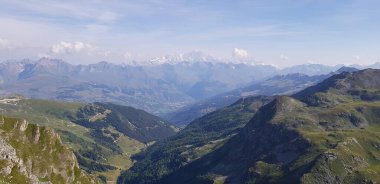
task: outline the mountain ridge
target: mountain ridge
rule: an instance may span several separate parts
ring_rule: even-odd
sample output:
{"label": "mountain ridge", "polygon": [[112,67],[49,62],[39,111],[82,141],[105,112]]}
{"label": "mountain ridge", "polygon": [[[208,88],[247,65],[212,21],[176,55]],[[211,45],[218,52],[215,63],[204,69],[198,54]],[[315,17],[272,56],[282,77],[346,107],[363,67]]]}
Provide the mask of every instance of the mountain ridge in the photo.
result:
{"label": "mountain ridge", "polygon": [[[123,105],[130,105],[157,114],[175,109],[193,101],[213,95],[223,91],[229,90],[248,82],[269,76],[276,68],[269,66],[250,66],[242,64],[231,64],[204,62],[168,64],[149,66],[134,66],[113,64],[105,61],[94,64],[84,65],[73,65],[60,60],[53,60],[44,58],[37,61],[28,60],[4,62],[0,63],[0,95],[8,95],[14,93],[22,94],[28,97],[74,101],[89,102],[96,102],[96,101],[117,103]],[[225,73],[229,73],[230,76],[226,77]],[[208,86],[214,86],[212,89]],[[241,73],[245,73],[242,77]]]}
{"label": "mountain ridge", "polygon": [[[253,183],[373,183],[379,181],[378,171],[380,152],[376,146],[380,144],[378,119],[379,121],[380,104],[377,98],[369,100],[356,93],[352,94],[351,90],[362,90],[375,91],[380,89],[377,79],[380,75],[380,70],[368,69],[354,72],[345,72],[331,77],[316,85],[323,87],[312,90],[315,86],[310,87],[299,93],[304,95],[284,96],[278,96],[272,101],[259,108],[251,120],[234,136],[218,148],[199,158],[162,176],[156,180],[148,180],[141,183]],[[316,97],[325,101],[315,101]],[[122,175],[122,179],[129,178]],[[145,169],[154,169],[149,166]],[[131,173],[133,169],[125,173]]]}
{"label": "mountain ridge", "polygon": [[279,69],[270,65],[239,63],[224,63],[199,60],[192,62],[165,63],[152,66],[116,64],[104,61],[93,64],[83,65],[74,65],[59,59],[42,58],[36,61],[28,59],[17,61],[5,61],[0,63],[0,96],[16,93],[33,98],[57,99],[59,100],[89,102],[109,102],[137,107],[157,115],[168,113],[195,102],[225,92],[267,79],[277,74],[285,74],[296,71],[305,74],[317,73],[326,74],[335,70],[339,66],[333,67],[315,64],[311,68],[305,65],[305,68],[298,66],[291,70]]}

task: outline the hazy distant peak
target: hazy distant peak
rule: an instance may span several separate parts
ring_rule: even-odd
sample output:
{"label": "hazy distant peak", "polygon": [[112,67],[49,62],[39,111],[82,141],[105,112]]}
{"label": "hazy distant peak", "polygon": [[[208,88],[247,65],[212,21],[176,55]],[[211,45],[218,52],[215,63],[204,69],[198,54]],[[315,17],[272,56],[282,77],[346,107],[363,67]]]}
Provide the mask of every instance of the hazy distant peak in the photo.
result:
{"label": "hazy distant peak", "polygon": [[51,66],[66,65],[70,65],[70,64],[62,60],[58,59],[40,58],[42,59],[39,59],[36,63],[37,65],[44,66]]}
{"label": "hazy distant peak", "polygon": [[343,66],[341,65],[332,66],[321,64],[303,64],[301,65],[297,65],[288,67],[283,69],[281,73],[287,74],[288,73],[300,73],[308,75],[315,75],[328,74],[335,71],[341,67]]}
{"label": "hazy distant peak", "polygon": [[310,76],[302,73],[291,73],[289,74],[277,75],[272,78],[273,79],[289,78],[299,78],[308,76]]}
{"label": "hazy distant peak", "polygon": [[360,70],[354,67],[350,67],[344,66],[340,68],[334,73],[350,72],[351,72],[357,71]]}
{"label": "hazy distant peak", "polygon": [[89,64],[92,66],[110,66],[115,65],[115,64],[105,61],[100,61],[100,62],[93,64]]}

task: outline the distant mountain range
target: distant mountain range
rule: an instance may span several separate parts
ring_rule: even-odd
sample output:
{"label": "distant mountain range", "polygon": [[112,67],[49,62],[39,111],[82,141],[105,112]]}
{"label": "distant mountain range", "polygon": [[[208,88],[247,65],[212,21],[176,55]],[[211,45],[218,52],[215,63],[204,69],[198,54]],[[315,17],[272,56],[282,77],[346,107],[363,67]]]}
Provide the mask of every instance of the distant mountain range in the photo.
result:
{"label": "distant mountain range", "polygon": [[288,95],[293,94],[306,88],[310,86],[314,85],[331,76],[338,73],[347,72],[357,71],[358,69],[350,67],[340,67],[337,71],[322,75],[317,75],[311,76],[299,73],[283,75],[278,75],[262,81],[251,84],[247,86],[217,95],[184,107],[176,111],[175,111],[162,116],[175,125],[182,127],[185,126],[192,121],[197,118],[201,117],[206,114],[227,106],[233,103],[239,99],[251,96],[268,95],[266,96],[279,95]]}
{"label": "distant mountain range", "polygon": [[72,65],[60,60],[53,60],[45,58],[37,61],[24,60],[22,61],[11,61],[0,63],[0,95],[7,95],[16,93],[32,98],[55,99],[72,101],[91,102],[110,102],[132,106],[154,113],[168,112],[200,99],[215,95],[219,93],[233,89],[252,81],[261,80],[273,74],[277,70],[273,66],[259,65],[230,64],[206,62],[167,64],[142,66],[136,65],[117,65],[105,62],[87,65]]}
{"label": "distant mountain range", "polygon": [[379,171],[380,159],[380,136],[379,131],[380,113],[380,70],[367,69],[353,72],[344,72],[330,77],[291,96],[276,96],[271,99],[267,97],[249,97],[247,103],[242,99],[230,106],[206,115],[192,122],[178,134],[168,139],[159,142],[135,157],[140,160],[130,169],[124,172],[119,178],[118,183],[160,183],[164,184],[179,183],[187,184],[194,183],[289,183],[380,183]]}
{"label": "distant mountain range", "polygon": [[248,63],[228,63],[216,62],[214,58],[197,53],[193,53],[189,55],[182,55],[175,58],[162,58],[153,64],[141,65],[136,64],[124,65],[119,65],[103,62],[86,65],[73,65],[60,60],[43,58],[37,61],[26,60],[16,61],[7,61],[0,63],[0,95],[19,94],[33,98],[88,102],[110,102],[118,104],[132,106],[156,114],[168,113],[195,102],[235,89],[264,80],[279,74],[299,73],[309,75],[319,75],[331,73],[341,66],[329,66],[314,64],[303,65],[282,69],[269,65],[256,65]]}
{"label": "distant mountain range", "polygon": [[[357,70],[363,66],[349,67],[314,65],[304,65],[280,70],[272,66],[247,64],[215,63],[204,61],[210,58],[200,58],[203,62],[178,62],[147,65],[116,65],[105,62],[89,65],[72,65],[59,60],[42,59],[38,61],[9,61],[0,64],[0,91],[1,95],[14,94],[23,94],[34,99],[16,95],[0,98],[0,121],[0,183],[25,183],[39,181],[48,181],[60,183],[94,183],[98,181],[105,183],[199,183],[380,183],[379,173],[380,157],[379,145],[380,95],[380,70],[373,69]],[[142,107],[158,114],[178,110],[165,117],[181,127],[191,121],[182,131],[165,119],[134,107]],[[52,157],[37,162],[51,153]],[[30,125],[20,118],[39,125]],[[51,162],[52,169],[45,167]],[[64,101],[49,100],[45,99],[59,99]],[[380,63],[370,66],[376,68]],[[184,106],[192,103],[196,105]]]}

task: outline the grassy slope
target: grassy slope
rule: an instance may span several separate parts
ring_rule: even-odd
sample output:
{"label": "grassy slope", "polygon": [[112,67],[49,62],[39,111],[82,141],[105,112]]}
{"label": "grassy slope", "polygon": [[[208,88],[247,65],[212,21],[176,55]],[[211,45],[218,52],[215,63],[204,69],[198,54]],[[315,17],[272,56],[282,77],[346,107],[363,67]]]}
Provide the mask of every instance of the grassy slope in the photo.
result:
{"label": "grassy slope", "polygon": [[104,158],[95,161],[101,164],[111,165],[117,168],[101,172],[92,172],[96,175],[105,175],[109,181],[115,181],[121,170],[128,169],[132,164],[130,156],[140,151],[144,146],[144,144],[128,137],[116,131],[120,136],[116,144],[122,149],[122,154],[114,153],[111,149],[106,146],[99,145],[95,147],[96,143],[93,137],[89,133],[89,129],[80,125],[73,123],[67,118],[67,114],[74,114],[80,108],[85,106],[85,104],[77,103],[42,100],[41,100],[30,99],[18,101],[16,105],[10,104],[0,104],[1,114],[22,118],[34,123],[41,125],[45,125],[54,128],[61,136],[63,142],[76,152],[83,151],[91,151],[95,149],[101,149],[99,151]]}
{"label": "grassy slope", "polygon": [[356,127],[340,129],[335,129],[329,128],[323,131],[310,131],[301,130],[302,136],[310,140],[314,143],[314,150],[303,156],[298,162],[303,162],[303,159],[317,152],[319,157],[314,157],[316,164],[300,179],[304,183],[320,182],[323,174],[328,174],[333,175],[339,178],[334,182],[353,183],[366,181],[367,182],[380,182],[380,176],[380,151],[379,147],[380,143],[380,102],[351,101],[343,104],[340,104],[330,109],[330,111],[322,113],[326,118],[331,120],[331,113],[335,115],[335,121],[345,122],[340,115],[346,112],[350,112],[352,115],[352,109],[359,109],[360,112],[357,112],[356,116],[363,116],[368,123],[362,127]]}

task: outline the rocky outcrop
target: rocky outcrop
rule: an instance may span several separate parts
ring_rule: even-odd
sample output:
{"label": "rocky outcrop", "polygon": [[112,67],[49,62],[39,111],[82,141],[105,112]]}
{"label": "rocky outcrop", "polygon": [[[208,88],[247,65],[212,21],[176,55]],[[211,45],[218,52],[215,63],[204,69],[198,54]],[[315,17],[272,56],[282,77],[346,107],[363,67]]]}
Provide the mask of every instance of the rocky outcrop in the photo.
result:
{"label": "rocky outcrop", "polygon": [[1,117],[0,122],[0,182],[44,184],[57,183],[95,183],[97,182],[80,170],[74,154],[62,144],[59,135],[50,128],[29,124],[24,120],[17,119],[13,118]]}

